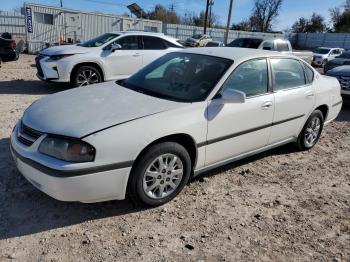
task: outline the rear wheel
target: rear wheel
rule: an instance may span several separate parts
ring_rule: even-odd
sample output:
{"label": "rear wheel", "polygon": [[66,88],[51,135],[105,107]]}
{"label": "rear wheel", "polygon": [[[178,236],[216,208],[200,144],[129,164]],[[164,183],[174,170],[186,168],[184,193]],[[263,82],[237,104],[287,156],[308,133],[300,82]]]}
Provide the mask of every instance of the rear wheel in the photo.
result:
{"label": "rear wheel", "polygon": [[98,83],[102,82],[102,78],[101,74],[97,68],[93,66],[80,66],[75,72],[72,77],[72,83],[75,87],[79,87]]}
{"label": "rear wheel", "polygon": [[315,146],[319,139],[322,131],[324,122],[324,118],[322,112],[318,110],[315,110],[310,116],[306,122],[300,134],[299,135],[297,143],[299,149],[302,150],[306,150],[310,149]]}
{"label": "rear wheel", "polygon": [[166,142],[152,146],[140,159],[135,165],[132,171],[128,187],[129,195],[136,204],[151,206],[156,206],[161,205],[169,201],[178,195],[187,183],[189,179],[191,170],[191,159],[186,149],[180,144],[172,142]]}

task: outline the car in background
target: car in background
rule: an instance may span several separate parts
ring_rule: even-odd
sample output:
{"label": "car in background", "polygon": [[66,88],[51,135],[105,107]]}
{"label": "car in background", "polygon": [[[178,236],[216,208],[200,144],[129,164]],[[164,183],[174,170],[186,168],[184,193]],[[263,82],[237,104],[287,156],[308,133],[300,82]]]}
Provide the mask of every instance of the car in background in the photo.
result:
{"label": "car in background", "polygon": [[313,52],[313,56],[312,65],[324,67],[325,64],[329,61],[330,61],[340,55],[345,51],[345,49],[339,48],[333,48],[321,47],[317,47]]}
{"label": "car in background", "polygon": [[327,71],[326,75],[329,76],[336,77],[338,80],[341,86],[341,94],[345,97],[350,98],[350,65],[342,65],[344,66],[339,66]]}
{"label": "car in background", "polygon": [[18,60],[19,56],[19,52],[16,49],[16,44],[15,40],[0,37],[0,65],[1,63],[1,62],[5,62],[14,61]]}
{"label": "car in background", "polygon": [[169,52],[182,49],[184,47],[173,38],[160,33],[154,33],[134,31],[124,31],[118,32],[106,33],[88,41],[74,45],[55,46],[42,50],[36,58],[37,75],[41,80],[53,82],[70,82],[72,86],[83,86],[111,80],[118,78],[126,78],[154,60]]}
{"label": "car in background", "polygon": [[274,52],[236,48],[230,52],[225,48],[191,48],[166,54],[125,80],[121,80],[93,85],[88,88],[77,88],[43,97],[27,108],[11,134],[10,147],[20,173],[38,189],[59,200],[68,201],[95,202],[130,197],[136,202],[144,205],[153,206],[164,204],[179,194],[191,177],[236,160],[293,142],[302,150],[312,149],[319,140],[323,127],[337,117],[342,105],[339,82],[334,78],[320,75],[316,70],[299,58]]}
{"label": "car in background", "polygon": [[207,47],[223,47],[225,46],[223,42],[219,41],[209,41],[211,42],[206,42],[208,43],[204,46]]}
{"label": "car in background", "polygon": [[245,48],[258,49],[274,51],[280,52],[284,54],[291,54],[296,56],[302,59],[308,63],[311,63],[312,59],[312,52],[297,52],[293,51],[292,46],[289,40],[285,39],[272,39],[252,38],[237,38],[227,45],[227,47],[236,47]]}
{"label": "car in background", "polygon": [[336,67],[338,67],[344,65],[350,65],[350,51],[345,51],[340,55],[329,61],[324,65],[324,73],[326,73],[330,70]]}
{"label": "car in background", "polygon": [[191,37],[185,40],[185,46],[192,47],[205,47],[208,42],[212,41],[212,39],[209,35],[203,34],[196,34]]}

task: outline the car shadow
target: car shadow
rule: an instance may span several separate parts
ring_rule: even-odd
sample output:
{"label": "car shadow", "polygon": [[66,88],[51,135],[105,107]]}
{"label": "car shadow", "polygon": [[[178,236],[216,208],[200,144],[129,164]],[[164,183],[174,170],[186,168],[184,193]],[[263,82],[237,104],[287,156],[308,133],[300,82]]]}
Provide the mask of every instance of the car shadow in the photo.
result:
{"label": "car shadow", "polygon": [[87,221],[109,217],[113,217],[140,211],[144,210],[143,208],[135,207],[132,202],[128,200],[118,201],[111,201],[91,204],[87,204],[76,202],[61,202],[50,197],[38,190],[27,181],[17,170],[14,164],[9,148],[9,138],[0,139],[0,148],[1,152],[0,159],[0,240],[32,234],[77,224]]}
{"label": "car shadow", "polygon": [[344,98],[342,109],[339,114],[335,121],[340,122],[350,122],[350,98],[349,100],[345,100]]}
{"label": "car shadow", "polygon": [[70,88],[71,87],[67,84],[55,83],[51,83],[45,82],[38,80],[14,80],[10,81],[0,81],[0,94],[16,94],[39,95],[43,95],[50,94],[58,92],[63,91]]}

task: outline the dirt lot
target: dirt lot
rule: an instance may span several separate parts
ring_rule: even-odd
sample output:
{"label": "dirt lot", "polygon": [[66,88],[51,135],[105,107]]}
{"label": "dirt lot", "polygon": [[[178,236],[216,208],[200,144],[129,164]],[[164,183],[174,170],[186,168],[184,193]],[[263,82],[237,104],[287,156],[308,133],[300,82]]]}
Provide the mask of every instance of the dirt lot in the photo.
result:
{"label": "dirt lot", "polygon": [[44,95],[59,91],[66,87],[51,85],[38,81],[35,76],[35,68],[31,67],[35,57],[22,55],[19,61],[5,64],[0,71],[0,261],[14,260],[19,261],[169,261],[249,261],[256,260],[271,261],[350,261],[350,108],[344,108],[337,120],[325,129],[319,144],[310,152],[298,152],[290,145],[217,169],[191,182],[180,196],[166,205],[158,208],[145,210],[136,208],[127,200],[93,204],[67,203],[57,201],[40,192],[27,182],[16,170],[9,153],[9,138],[12,128],[30,103]]}

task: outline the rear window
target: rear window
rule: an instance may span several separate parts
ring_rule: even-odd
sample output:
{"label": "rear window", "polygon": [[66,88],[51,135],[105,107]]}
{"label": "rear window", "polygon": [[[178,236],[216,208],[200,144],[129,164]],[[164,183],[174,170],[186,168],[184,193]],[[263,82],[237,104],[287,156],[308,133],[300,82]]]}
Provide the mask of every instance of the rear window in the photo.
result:
{"label": "rear window", "polygon": [[251,38],[239,38],[237,39],[236,39],[227,45],[227,46],[231,47],[235,47],[248,48],[257,49],[263,41],[263,39]]}

